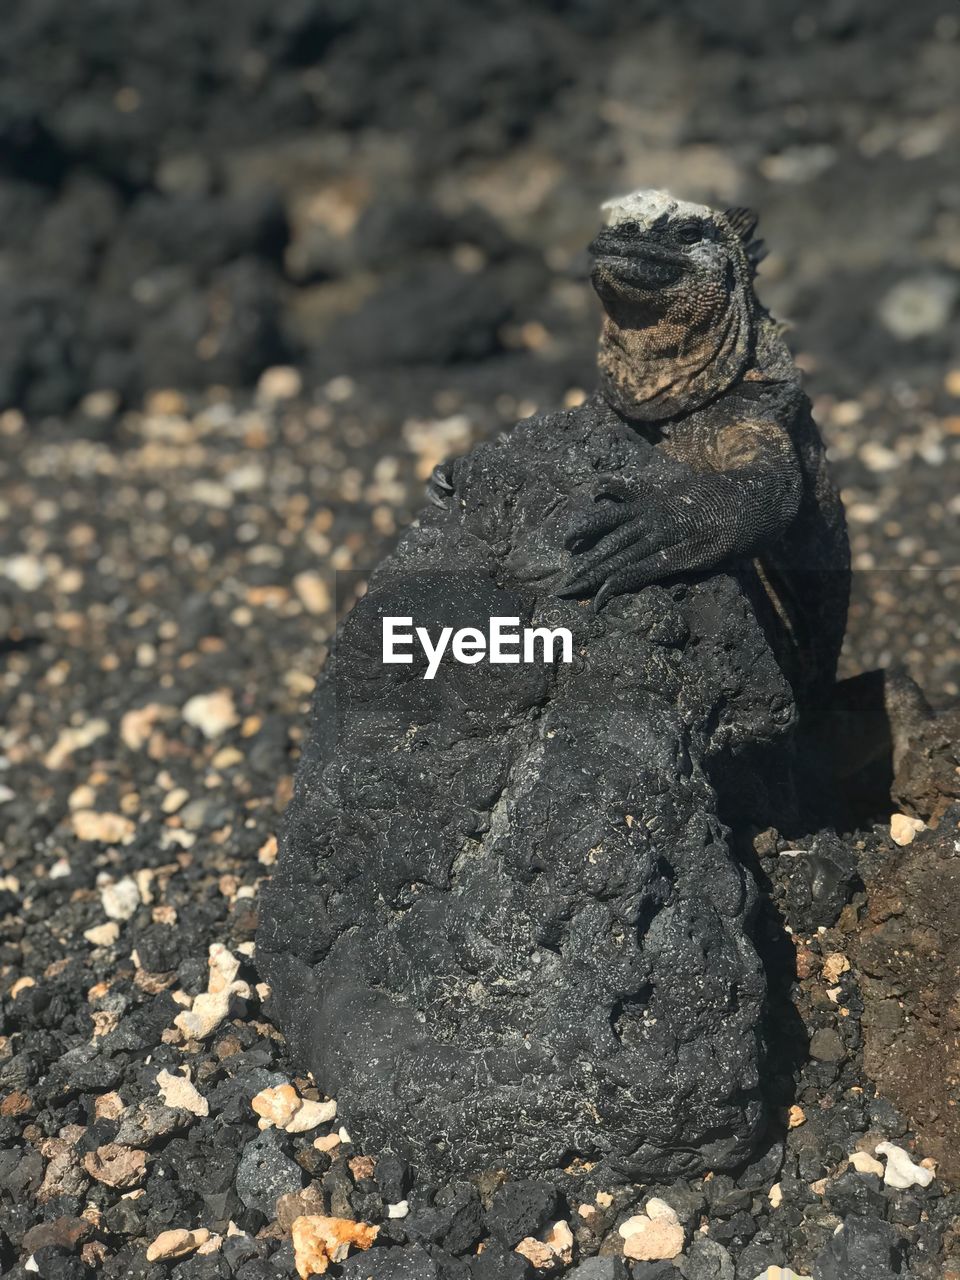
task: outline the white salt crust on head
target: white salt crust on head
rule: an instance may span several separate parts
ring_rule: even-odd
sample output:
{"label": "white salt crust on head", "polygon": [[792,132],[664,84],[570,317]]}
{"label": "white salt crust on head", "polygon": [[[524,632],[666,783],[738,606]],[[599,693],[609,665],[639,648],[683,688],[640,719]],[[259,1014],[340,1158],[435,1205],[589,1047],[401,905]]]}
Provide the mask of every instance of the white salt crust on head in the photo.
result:
{"label": "white salt crust on head", "polygon": [[712,215],[713,211],[707,206],[679,200],[664,191],[648,189],[635,191],[606,201],[600,206],[606,215],[606,225],[611,226],[626,221],[636,222],[642,225],[648,225],[665,214],[671,219],[677,216],[705,218]]}

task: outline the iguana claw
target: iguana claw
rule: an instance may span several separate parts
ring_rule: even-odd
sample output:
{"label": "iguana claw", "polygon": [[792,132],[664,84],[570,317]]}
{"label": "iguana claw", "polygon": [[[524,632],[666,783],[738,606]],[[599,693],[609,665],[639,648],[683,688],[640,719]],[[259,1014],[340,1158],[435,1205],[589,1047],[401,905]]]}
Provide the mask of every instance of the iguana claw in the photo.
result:
{"label": "iguana claw", "polygon": [[711,559],[709,533],[698,518],[695,504],[678,500],[655,489],[632,487],[616,477],[600,481],[590,506],[578,510],[568,523],[564,545],[574,553],[574,566],[557,593],[565,597],[594,597],[595,612],[615,596],[638,590],[650,583],[700,568]]}
{"label": "iguana claw", "polygon": [[453,466],[453,461],[446,461],[434,467],[426,486],[426,496],[432,504],[444,510],[448,509],[450,496],[454,490],[454,483],[452,478]]}
{"label": "iguana claw", "polygon": [[602,537],[619,527],[627,517],[624,507],[632,503],[634,496],[626,484],[618,478],[610,477],[599,481],[592,495],[589,505],[578,508],[568,523],[563,543],[569,551],[581,552],[593,545]]}

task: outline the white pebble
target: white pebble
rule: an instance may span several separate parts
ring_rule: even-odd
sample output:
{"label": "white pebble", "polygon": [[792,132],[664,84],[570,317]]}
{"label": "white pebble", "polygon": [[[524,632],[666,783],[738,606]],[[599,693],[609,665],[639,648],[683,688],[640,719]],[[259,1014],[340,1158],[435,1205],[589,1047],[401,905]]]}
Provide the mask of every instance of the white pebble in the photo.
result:
{"label": "white pebble", "polygon": [[674,1216],[673,1222],[668,1217],[652,1218],[645,1213],[632,1216],[619,1226],[618,1231],[624,1241],[623,1250],[625,1258],[637,1260],[662,1260],[675,1258],[681,1253],[684,1243],[684,1231]]}
{"label": "white pebble", "polygon": [[216,738],[239,722],[232,694],[228,689],[222,689],[206,695],[197,695],[188,700],[181,710],[185,721],[194,727],[199,728],[208,739]]}
{"label": "white pebble", "polygon": [[174,1025],[188,1038],[201,1040],[207,1038],[221,1023],[228,1016],[231,1000],[230,990],[203,993],[196,997],[190,1010],[185,1011],[174,1018]]}
{"label": "white pebble", "polygon": [[555,1222],[552,1227],[544,1236],[544,1242],[555,1256],[564,1264],[569,1264],[573,1261],[574,1238],[568,1221],[563,1220]]}
{"label": "white pebble", "polygon": [[61,730],[56,742],[44,758],[44,763],[47,768],[57,770],[76,752],[85,748],[109,732],[109,723],[106,719],[99,718],[90,720],[78,726],[69,726]]}
{"label": "white pebble", "polygon": [[251,1100],[252,1109],[260,1117],[259,1128],[264,1129],[274,1126],[290,1133],[305,1133],[333,1119],[338,1105],[332,1100],[322,1102],[301,1099],[291,1084],[265,1088]]}
{"label": "white pebble", "polygon": [[207,1116],[209,1112],[209,1103],[197,1090],[191,1081],[189,1068],[184,1068],[185,1075],[174,1074],[162,1069],[157,1076],[157,1086],[164,1103],[168,1107],[185,1110],[197,1116]]}
{"label": "white pebble", "polygon": [[246,982],[235,980],[241,963],[223,944],[215,943],[209,947],[209,966],[208,991],[197,996],[189,1009],[178,1015],[174,1020],[174,1025],[189,1039],[206,1039],[228,1015],[234,994],[245,999],[250,997],[250,988]]}
{"label": "white pebble", "polygon": [[886,1156],[887,1161],[884,1177],[885,1184],[896,1189],[906,1189],[915,1185],[926,1187],[934,1180],[935,1175],[933,1171],[914,1163],[903,1149],[889,1142],[882,1142],[875,1147],[876,1154]]}
{"label": "white pebble", "polygon": [[775,1265],[771,1265],[763,1272],[754,1279],[757,1280],[813,1280],[810,1276],[801,1275],[789,1268],[785,1268]]}
{"label": "white pebble", "polygon": [[257,395],[267,403],[291,399],[299,395],[302,388],[302,379],[298,370],[288,366],[275,366],[267,369],[261,374],[257,388]]}
{"label": "white pebble", "polygon": [[47,572],[42,562],[39,558],[24,553],[5,557],[0,570],[5,577],[12,581],[24,592],[32,592],[37,590],[47,578]]}
{"label": "white pebble", "polygon": [[957,299],[958,287],[955,279],[950,275],[927,272],[909,277],[894,285],[881,299],[878,310],[882,324],[899,340],[908,341],[938,332],[947,325]]}
{"label": "white pebble", "polygon": [[298,1133],[307,1132],[323,1124],[327,1123],[335,1117],[338,1106],[334,1100],[320,1101],[303,1100],[298,1110],[285,1127],[286,1131],[292,1133]]}
{"label": "white pebble", "polygon": [[679,1223],[679,1217],[671,1205],[661,1198],[653,1197],[644,1206],[645,1212],[650,1219],[669,1222],[675,1224]]}
{"label": "white pebble", "polygon": [[891,816],[890,827],[891,838],[898,846],[906,846],[910,844],[918,833],[925,829],[925,823],[921,820],[902,813],[896,813]]}
{"label": "white pebble", "polygon": [[110,921],[101,925],[93,927],[84,931],[83,937],[94,946],[101,947],[111,946],[117,941],[120,932],[119,924],[114,921]]}
{"label": "white pebble", "polygon": [[130,877],[125,877],[121,880],[102,886],[100,893],[104,911],[110,920],[123,922],[129,920],[135,913],[141,902],[139,890],[135,881]]}
{"label": "white pebble", "polygon": [[183,1229],[170,1229],[159,1234],[146,1250],[146,1257],[148,1262],[164,1259],[173,1259],[183,1257],[194,1252],[211,1237],[208,1228],[198,1228],[193,1230]]}
{"label": "white pebble", "polygon": [[556,1262],[556,1256],[546,1243],[537,1239],[536,1237],[529,1236],[523,1238],[515,1247],[514,1252],[526,1259],[536,1271],[552,1270]]}
{"label": "white pebble", "polygon": [[210,973],[208,981],[208,990],[213,993],[218,993],[231,987],[234,983],[240,967],[240,962],[222,943],[212,943],[208,951],[208,962]]}
{"label": "white pebble", "polygon": [[849,1163],[856,1171],[862,1174],[873,1174],[882,1178],[884,1174],[884,1165],[866,1152],[862,1151],[854,1151],[849,1158]]}
{"label": "white pebble", "polygon": [[295,1114],[301,1101],[292,1085],[285,1084],[266,1088],[252,1098],[251,1107],[260,1118],[259,1128],[263,1129],[274,1126],[284,1129]]}

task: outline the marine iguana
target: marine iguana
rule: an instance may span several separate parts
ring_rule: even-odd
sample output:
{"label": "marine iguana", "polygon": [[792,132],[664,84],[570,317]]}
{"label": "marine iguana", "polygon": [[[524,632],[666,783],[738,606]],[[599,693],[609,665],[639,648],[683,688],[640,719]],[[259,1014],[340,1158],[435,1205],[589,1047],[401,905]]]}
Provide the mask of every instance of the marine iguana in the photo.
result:
{"label": "marine iguana", "polygon": [[[599,353],[600,386],[592,401],[596,410],[623,420],[686,471],[663,485],[631,484],[614,474],[598,476],[593,494],[572,513],[563,537],[573,563],[553,551],[514,559],[511,570],[519,581],[553,577],[558,595],[593,596],[598,609],[613,597],[657,581],[707,572],[737,559],[751,558],[776,616],[773,643],[802,706],[822,698],[832,685],[845,628],[849,587],[849,551],[842,503],[826,467],[823,444],[781,330],[756,298],[753,281],[765,247],[755,236],[758,215],[742,207],[719,212],[651,189],[605,203],[606,224],[591,244],[593,285],[604,307]],[[456,462],[438,466],[427,489],[432,501],[442,504],[456,495]]]}

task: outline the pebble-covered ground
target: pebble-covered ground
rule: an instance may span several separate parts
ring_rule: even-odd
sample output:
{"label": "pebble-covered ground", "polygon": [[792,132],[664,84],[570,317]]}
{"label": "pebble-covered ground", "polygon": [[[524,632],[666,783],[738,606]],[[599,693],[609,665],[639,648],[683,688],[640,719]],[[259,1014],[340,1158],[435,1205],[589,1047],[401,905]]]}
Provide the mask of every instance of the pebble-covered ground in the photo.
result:
{"label": "pebble-covered ground", "polygon": [[[293,1219],[318,1214],[378,1226],[376,1245],[344,1273],[378,1275],[384,1243],[418,1242],[402,1266],[417,1276],[551,1272],[600,1252],[614,1278],[625,1243],[636,1280],[676,1274],[673,1261],[641,1261],[644,1251],[677,1253],[682,1275],[753,1278],[776,1264],[806,1275],[840,1223],[861,1216],[875,1236],[886,1222],[904,1244],[915,1280],[960,1271],[959,1197],[919,1163],[927,1153],[889,1102],[876,1096],[862,1068],[862,993],[849,946],[863,892],[827,932],[817,928],[850,894],[817,908],[775,833],[757,837],[758,868],[795,930],[796,960],[774,914],[764,925],[776,999],[771,1088],[779,1108],[770,1148],[736,1180],[726,1175],[668,1188],[595,1187],[582,1172],[556,1187],[494,1186],[410,1187],[407,1170],[359,1149],[308,1081],[296,1078],[264,1010],[253,950],[258,884],[269,875],[312,686],[334,623],[337,572],[369,566],[419,501],[422,479],[442,453],[465,446],[472,430],[460,415],[395,423],[345,377],[304,398],[294,371],[273,369],[246,400],[161,393],[115,422],[106,440],[102,421],[34,434],[16,411],[0,419],[8,446],[4,514],[16,547],[3,566],[10,612],[3,679],[2,868],[4,1038],[0,1041],[2,1257],[9,1274],[134,1276],[257,1277],[294,1275]],[[868,871],[895,849],[885,825],[830,851],[849,881],[859,860]],[[652,1193],[672,1207],[647,1244],[622,1237]],[[864,418],[843,427],[851,458]],[[877,1158],[885,1140],[900,1150]]]}
{"label": "pebble-covered ground", "polygon": [[[670,184],[689,197],[756,203],[771,250],[761,290],[777,314],[788,315],[847,503],[857,572],[844,673],[903,662],[938,706],[960,693],[960,507],[951,478],[960,459],[960,192],[957,187],[960,20],[953,4],[783,6],[776,22],[752,6],[684,4],[670,20],[651,6],[529,5],[501,28],[415,6],[392,50],[370,25],[317,7],[246,2],[223,50],[204,29],[203,6],[170,6],[209,59],[168,66],[171,28],[116,26],[114,61],[92,64],[111,9],[11,6],[2,61],[22,90],[0,104],[4,219],[0,440],[0,1273],[11,1276],[270,1280],[324,1270],[362,1280],[525,1280],[578,1268],[578,1280],[790,1280],[956,1279],[960,1274],[957,963],[956,809],[933,832],[883,810],[859,831],[817,844],[837,889],[818,901],[778,833],[759,833],[751,857],[771,900],[761,933],[772,984],[771,1135],[750,1169],[668,1187],[601,1187],[582,1169],[549,1184],[423,1186],[393,1160],[352,1142],[346,1121],[287,1061],[254,961],[258,885],[270,872],[311,694],[340,607],[420,504],[423,481],[439,458],[589,388],[595,315],[578,272],[601,196],[637,184]],[[35,74],[32,44],[67,22],[59,57]],[[276,203],[235,214],[242,192],[271,189]],[[159,101],[176,104],[176,123],[165,130]]]}

